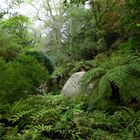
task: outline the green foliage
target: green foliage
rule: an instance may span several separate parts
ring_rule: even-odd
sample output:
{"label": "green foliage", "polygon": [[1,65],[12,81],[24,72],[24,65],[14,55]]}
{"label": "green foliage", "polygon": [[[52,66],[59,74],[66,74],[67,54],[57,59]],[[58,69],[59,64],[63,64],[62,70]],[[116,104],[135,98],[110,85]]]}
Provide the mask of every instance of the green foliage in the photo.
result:
{"label": "green foliage", "polygon": [[[94,24],[92,23],[91,22],[92,15],[92,11],[81,7],[77,7],[73,5],[67,9],[67,13],[68,23],[66,23],[66,29],[63,31],[65,36],[64,41],[64,45],[63,50],[66,56],[71,60],[81,60],[79,59],[89,60],[93,59],[95,55],[97,55],[98,50],[97,47],[96,40],[101,39],[100,36]],[[102,42],[101,40],[99,41]]]}
{"label": "green foliage", "polygon": [[4,79],[2,80],[0,80],[0,84],[1,98],[0,97],[1,102],[11,102],[9,103],[16,101],[22,97],[26,97],[26,96],[31,94],[35,94],[38,92],[37,89],[41,84],[46,83],[47,83],[48,79],[49,79],[48,74],[44,67],[40,64],[37,61],[34,57],[20,56],[17,60],[7,63],[5,61],[1,60],[0,67],[0,79]]}
{"label": "green foliage", "polygon": [[[133,139],[138,138],[140,133],[139,124],[140,126],[139,114],[140,116],[139,110],[137,113],[132,109],[124,107],[119,107],[114,111],[110,113],[106,111],[95,110],[91,112],[84,110],[84,106],[82,102],[76,103],[64,99],[59,95],[48,95],[42,96],[32,96],[24,101],[18,102],[14,104],[12,108],[19,104],[19,109],[10,116],[9,119],[12,122],[13,126],[12,125],[8,131],[2,123],[1,127],[4,131],[1,131],[1,138],[10,139],[24,139],[22,140],[31,139],[36,139],[40,140],[45,139],[68,139],[72,140],[83,139],[95,139],[99,140],[103,138],[108,139],[125,139],[129,137]],[[24,106],[28,105],[28,108],[24,108]]]}
{"label": "green foliage", "polygon": [[138,40],[139,32],[139,26],[136,26],[139,24],[140,14],[139,10],[140,2],[136,0],[126,0],[126,2],[124,6],[125,10],[124,17],[124,19],[122,19],[124,23],[125,28],[127,32],[131,32],[129,33],[131,34],[133,38],[137,38]]}
{"label": "green foliage", "polygon": [[[138,24],[139,16],[139,11],[138,9],[139,5],[139,1],[135,0],[134,1],[130,0],[124,0],[120,1],[114,0],[115,1],[109,0],[100,0],[96,1],[89,1],[89,8],[86,9],[84,6],[80,5],[81,1],[70,1],[70,6],[68,6],[66,11],[68,20],[65,24],[64,39],[64,45],[63,50],[65,54],[70,61],[72,60],[76,60],[80,61],[82,59],[86,60],[90,60],[92,59],[101,52],[103,52],[110,49],[118,49],[121,45],[121,44],[125,39],[125,41],[132,40],[133,44],[133,47],[135,47],[135,49],[139,50],[139,28]],[[80,7],[74,6],[78,4],[81,6],[78,6]],[[68,4],[68,1],[63,2],[67,4]]]}
{"label": "green foliage", "polygon": [[4,20],[0,21],[0,27],[6,30],[10,35],[14,36],[14,39],[15,37],[17,43],[20,45],[26,47],[24,46],[28,46],[32,45],[32,38],[31,38],[27,28],[29,23],[29,19],[26,17],[22,15],[17,15],[19,16],[14,16],[6,20]]}
{"label": "green foliage", "polygon": [[33,56],[37,59],[39,63],[41,63],[47,68],[49,73],[50,73],[51,75],[54,70],[53,64],[52,63],[48,57],[47,58],[47,54],[46,56],[44,53],[35,51],[30,51],[29,53],[29,51],[24,54],[28,56],[28,55],[31,56]]}
{"label": "green foliage", "polygon": [[89,96],[92,96],[91,100],[91,104],[96,108],[96,104],[97,104],[101,107],[107,107],[106,101],[113,103],[119,102],[120,103],[129,103],[134,99],[135,99],[140,102],[139,89],[140,85],[139,84],[140,76],[139,78],[140,68],[139,61],[139,56],[125,54],[123,55],[116,54],[118,55],[112,54],[112,56],[108,58],[104,58],[98,62],[98,67],[94,68],[85,74],[83,78],[82,87],[83,92],[89,91],[91,92],[86,94],[92,94]]}
{"label": "green foliage", "polygon": [[[132,140],[140,138],[140,80],[139,27],[139,6],[140,2],[137,0],[89,0],[71,0],[69,1],[65,0],[63,9],[56,14],[58,15],[53,15],[49,0],[46,6],[51,17],[46,24],[49,30],[43,39],[48,51],[47,55],[37,51],[34,47],[30,52],[31,46],[42,45],[35,41],[36,44],[33,43],[33,34],[30,33],[28,28],[30,23],[28,18],[18,14],[7,19],[4,19],[4,13],[0,13],[0,76],[0,140],[44,140],[48,139],[57,140],[108,140]],[[73,99],[62,97],[59,92],[68,78],[74,73],[83,69],[87,71],[82,80],[80,93]],[[47,56],[51,58],[57,66],[53,73],[53,66]],[[23,1],[18,0],[14,3],[18,5]],[[47,91],[51,92],[46,95]],[[52,74],[50,79],[49,74]],[[35,39],[37,37],[35,32]],[[38,16],[40,15],[38,10]]]}
{"label": "green foliage", "polygon": [[11,36],[5,31],[0,28],[0,33],[1,31],[0,36],[0,57],[2,57],[7,61],[9,61],[15,59],[18,55],[19,50],[18,46],[19,47],[16,42],[15,38],[14,38]]}

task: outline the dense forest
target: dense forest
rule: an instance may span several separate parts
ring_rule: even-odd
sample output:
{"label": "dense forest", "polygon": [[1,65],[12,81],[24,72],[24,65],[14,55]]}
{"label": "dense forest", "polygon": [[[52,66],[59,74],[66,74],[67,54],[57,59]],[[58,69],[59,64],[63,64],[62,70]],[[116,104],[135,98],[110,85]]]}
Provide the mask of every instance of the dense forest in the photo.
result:
{"label": "dense forest", "polygon": [[[40,6],[32,0],[6,0],[7,8],[0,8],[0,140],[140,140],[140,0],[57,0],[42,0]],[[15,10],[21,5],[26,3],[31,6],[35,10],[33,18],[26,16]],[[84,73],[77,85],[72,82],[68,84],[68,79],[76,73]],[[40,24],[35,26],[36,21]],[[71,85],[76,86],[72,89]],[[69,92],[68,94],[62,92]],[[72,91],[76,89],[76,92]]]}

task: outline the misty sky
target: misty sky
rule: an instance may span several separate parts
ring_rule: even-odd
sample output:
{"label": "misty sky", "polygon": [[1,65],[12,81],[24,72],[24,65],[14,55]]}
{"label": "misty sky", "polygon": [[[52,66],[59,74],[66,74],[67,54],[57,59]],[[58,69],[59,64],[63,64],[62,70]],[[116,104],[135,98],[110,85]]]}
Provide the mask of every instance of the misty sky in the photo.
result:
{"label": "misty sky", "polygon": [[[31,19],[33,19],[31,20],[35,19],[37,12],[38,9],[39,11],[39,17],[43,18],[41,19],[45,18],[45,19],[47,18],[45,14],[44,14],[45,12],[42,7],[43,1],[46,1],[44,0],[33,0],[32,3],[35,6],[33,6],[30,4],[25,1],[29,1],[30,0],[24,0],[25,2],[19,5],[20,6],[15,6],[14,8],[10,9],[10,13],[18,12],[19,13],[23,15],[27,16]],[[10,0],[0,0],[0,10],[2,10],[7,9],[9,4],[12,1]],[[61,0],[51,0],[50,3],[52,6],[53,7],[57,9],[56,6],[58,6],[58,2],[63,1]],[[36,24],[33,26],[38,26],[43,22],[36,20],[34,24]]]}

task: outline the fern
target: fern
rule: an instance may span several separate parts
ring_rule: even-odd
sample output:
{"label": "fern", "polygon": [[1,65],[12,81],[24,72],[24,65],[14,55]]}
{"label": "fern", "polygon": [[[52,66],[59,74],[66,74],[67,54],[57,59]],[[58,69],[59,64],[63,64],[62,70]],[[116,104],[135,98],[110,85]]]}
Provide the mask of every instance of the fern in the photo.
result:
{"label": "fern", "polygon": [[81,86],[82,92],[87,92],[87,88],[89,93],[89,86],[92,86],[92,88],[90,88],[90,93],[92,93],[91,98],[91,104],[93,105],[97,103],[101,105],[99,106],[105,106],[111,101],[110,98],[114,95],[112,95],[114,91],[113,90],[111,84],[113,84],[115,88],[118,88],[118,91],[121,97],[121,101],[127,103],[128,103],[133,99],[138,99],[136,100],[140,101],[140,63],[140,59],[138,56],[132,55],[127,55],[129,56],[123,55],[119,55],[117,54],[105,59],[105,61],[103,61],[95,68],[91,70],[84,75],[83,80]]}
{"label": "fern", "polygon": [[27,115],[33,111],[34,110],[26,110],[28,111],[23,111],[15,114],[15,115],[12,116],[11,120],[14,122],[16,122],[23,118],[26,114]]}
{"label": "fern", "polygon": [[30,117],[34,123],[34,125],[41,124],[41,123],[44,124],[52,124],[57,120],[60,118],[59,115],[61,111],[62,110],[57,108],[53,108],[47,109],[49,108],[44,108],[40,110],[38,110],[30,116]]}
{"label": "fern", "polygon": [[40,125],[35,126],[34,130],[35,128],[35,131],[40,132],[44,131],[51,132],[49,131],[53,130],[53,125],[48,125],[40,124],[42,125],[38,124]]}

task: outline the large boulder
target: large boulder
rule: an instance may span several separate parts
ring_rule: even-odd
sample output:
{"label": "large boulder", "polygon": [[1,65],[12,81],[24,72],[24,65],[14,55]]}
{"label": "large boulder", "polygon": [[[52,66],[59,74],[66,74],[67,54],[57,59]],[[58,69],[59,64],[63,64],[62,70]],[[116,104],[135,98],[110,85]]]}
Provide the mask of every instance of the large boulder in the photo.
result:
{"label": "large boulder", "polygon": [[61,94],[65,96],[70,96],[74,95],[78,93],[80,89],[80,81],[83,76],[85,73],[85,71],[81,71],[81,72],[74,73],[67,81],[64,86],[62,90]]}

